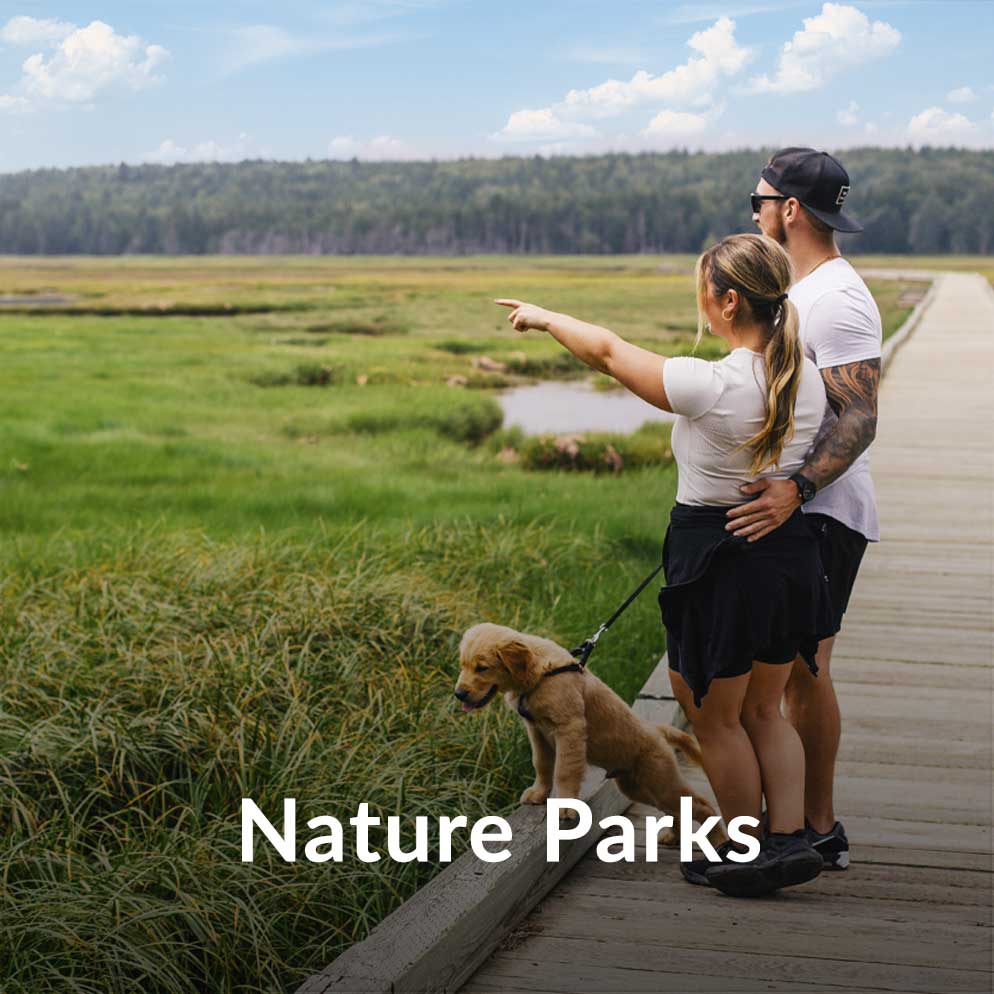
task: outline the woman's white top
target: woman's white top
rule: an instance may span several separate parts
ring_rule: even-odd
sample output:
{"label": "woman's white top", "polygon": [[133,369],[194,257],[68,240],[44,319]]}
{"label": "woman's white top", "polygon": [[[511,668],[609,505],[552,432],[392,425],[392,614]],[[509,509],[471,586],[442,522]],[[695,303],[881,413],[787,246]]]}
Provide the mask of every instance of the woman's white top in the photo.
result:
{"label": "woman's white top", "polygon": [[[751,451],[742,446],[761,429],[767,417],[765,368],[763,355],[738,347],[720,361],[712,362],[692,357],[669,357],[663,365],[664,387],[672,411],[678,415],[672,434],[672,448],[679,472],[677,502],[689,505],[738,505],[752,498],[740,491],[741,486],[758,478],[750,475]],[[787,478],[799,470],[814,442],[826,408],[826,392],[816,364],[805,358],[794,411],[794,434],[786,443],[778,465],[763,472],[760,477]]]}

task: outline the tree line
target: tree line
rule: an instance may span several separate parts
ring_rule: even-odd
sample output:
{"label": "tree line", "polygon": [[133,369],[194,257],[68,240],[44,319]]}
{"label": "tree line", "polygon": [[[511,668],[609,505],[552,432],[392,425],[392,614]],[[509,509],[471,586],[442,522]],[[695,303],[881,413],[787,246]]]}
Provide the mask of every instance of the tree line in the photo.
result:
{"label": "tree line", "polygon": [[[638,253],[694,252],[731,231],[754,230],[747,200],[770,150],[721,153],[672,152],[571,157],[515,157],[422,162],[312,161],[294,162],[248,161],[232,164],[128,165],[28,171],[0,176],[0,254],[301,254]],[[988,254],[994,251],[994,150],[860,148],[839,155],[853,178],[847,209],[865,224],[865,234],[846,239],[847,252]]]}

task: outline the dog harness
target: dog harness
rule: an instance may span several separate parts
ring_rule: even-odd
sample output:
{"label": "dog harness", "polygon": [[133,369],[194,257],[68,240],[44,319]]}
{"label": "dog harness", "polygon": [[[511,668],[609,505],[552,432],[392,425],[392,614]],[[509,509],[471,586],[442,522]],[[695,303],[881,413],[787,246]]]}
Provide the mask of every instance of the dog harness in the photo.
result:
{"label": "dog harness", "polygon": [[[543,678],[557,675],[568,672],[583,672],[585,663],[575,662],[561,666],[548,671],[543,674]],[[535,718],[528,709],[525,703],[526,693],[522,692],[519,696],[517,707],[518,713],[527,721],[531,723],[535,723]]]}

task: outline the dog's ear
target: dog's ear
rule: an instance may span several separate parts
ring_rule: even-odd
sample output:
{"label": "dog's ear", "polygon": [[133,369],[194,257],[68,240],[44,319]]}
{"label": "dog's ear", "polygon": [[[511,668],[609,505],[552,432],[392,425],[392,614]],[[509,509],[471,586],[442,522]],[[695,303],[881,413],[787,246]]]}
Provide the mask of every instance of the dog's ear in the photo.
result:
{"label": "dog's ear", "polygon": [[528,675],[532,665],[532,652],[529,646],[520,640],[510,640],[503,643],[495,650],[497,657],[514,678],[520,680]]}

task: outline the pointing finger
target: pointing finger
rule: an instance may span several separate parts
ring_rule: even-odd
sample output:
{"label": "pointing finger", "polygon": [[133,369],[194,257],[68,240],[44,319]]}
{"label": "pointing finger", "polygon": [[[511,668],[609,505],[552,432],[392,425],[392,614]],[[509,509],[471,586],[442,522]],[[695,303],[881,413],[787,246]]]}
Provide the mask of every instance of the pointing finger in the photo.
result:
{"label": "pointing finger", "polygon": [[521,306],[522,302],[514,299],[505,298],[494,299],[494,303],[503,306],[516,308]]}

